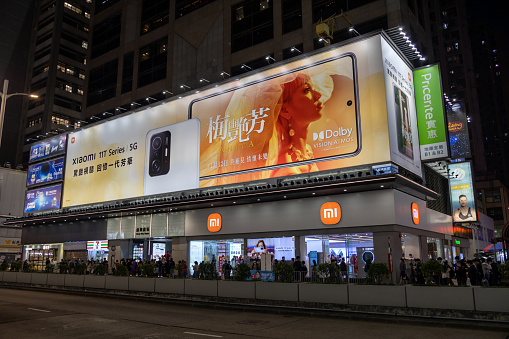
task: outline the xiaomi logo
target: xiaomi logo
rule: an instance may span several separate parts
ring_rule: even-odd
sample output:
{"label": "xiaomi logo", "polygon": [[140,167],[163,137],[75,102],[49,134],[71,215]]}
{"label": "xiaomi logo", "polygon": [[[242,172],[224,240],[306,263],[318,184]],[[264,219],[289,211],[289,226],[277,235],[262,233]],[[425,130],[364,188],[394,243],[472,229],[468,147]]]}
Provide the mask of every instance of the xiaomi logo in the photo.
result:
{"label": "xiaomi logo", "polygon": [[411,206],[411,210],[412,214],[413,223],[417,225],[419,224],[419,211],[417,203],[413,202]]}
{"label": "xiaomi logo", "polygon": [[208,230],[211,232],[216,232],[220,231],[222,223],[221,215],[218,213],[213,213],[209,215],[207,223]]}
{"label": "xiaomi logo", "polygon": [[341,209],[340,205],[336,202],[327,202],[322,205],[320,210],[320,214],[321,220],[324,224],[329,225],[333,225],[338,223],[341,219]]}
{"label": "xiaomi logo", "polygon": [[75,137],[72,137],[71,139],[71,143],[74,144],[75,142]]}

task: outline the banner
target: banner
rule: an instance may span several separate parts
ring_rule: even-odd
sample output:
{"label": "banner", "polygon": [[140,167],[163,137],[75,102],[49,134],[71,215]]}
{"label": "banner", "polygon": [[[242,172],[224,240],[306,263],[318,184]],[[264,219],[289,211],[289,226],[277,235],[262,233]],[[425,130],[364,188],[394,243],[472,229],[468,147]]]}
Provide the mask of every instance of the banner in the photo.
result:
{"label": "banner", "polygon": [[462,162],[460,163],[455,163],[449,164],[449,179],[451,203],[453,214],[453,221],[458,223],[477,222],[477,215],[475,205],[474,189],[470,162]]}
{"label": "banner", "polygon": [[414,78],[416,107],[421,155],[421,160],[433,160],[448,157],[447,138],[444,115],[440,72],[438,64],[413,71]]}
{"label": "banner", "polygon": [[33,162],[58,155],[65,154],[66,135],[60,135],[60,136],[53,138],[31,146],[29,158],[29,162]]}
{"label": "banner", "polygon": [[32,190],[26,192],[25,205],[24,212],[26,213],[42,211],[60,208],[61,189],[62,185],[60,184],[55,186],[43,187]]}
{"label": "banner", "polygon": [[462,158],[471,158],[470,147],[469,132],[468,130],[467,119],[463,103],[461,102],[456,102],[452,105],[446,105],[450,146],[451,152],[451,158],[455,159]]}
{"label": "banner", "polygon": [[32,165],[29,166],[28,171],[27,182],[27,186],[30,186],[38,184],[47,183],[58,180],[62,179],[64,159],[63,157],[54,160],[50,160]]}

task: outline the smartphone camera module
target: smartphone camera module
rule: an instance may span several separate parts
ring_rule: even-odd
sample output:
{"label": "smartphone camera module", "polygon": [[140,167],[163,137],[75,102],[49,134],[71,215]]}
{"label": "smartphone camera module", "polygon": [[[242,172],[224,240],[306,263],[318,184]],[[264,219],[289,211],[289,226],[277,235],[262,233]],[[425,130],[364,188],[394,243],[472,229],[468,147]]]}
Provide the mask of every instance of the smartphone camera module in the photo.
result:
{"label": "smartphone camera module", "polygon": [[155,134],[151,137],[150,144],[150,159],[149,176],[157,176],[166,174],[169,172],[170,154],[170,145],[171,135],[169,131],[165,131],[160,133]]}

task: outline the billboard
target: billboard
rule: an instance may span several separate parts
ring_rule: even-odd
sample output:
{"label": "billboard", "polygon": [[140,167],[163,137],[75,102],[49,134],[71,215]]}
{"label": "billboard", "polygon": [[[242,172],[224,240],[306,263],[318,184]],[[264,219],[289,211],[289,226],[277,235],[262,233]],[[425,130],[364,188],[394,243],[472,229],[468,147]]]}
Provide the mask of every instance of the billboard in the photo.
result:
{"label": "billboard", "polygon": [[62,179],[64,159],[63,157],[57,159],[45,161],[29,166],[28,171],[27,182],[27,186],[31,186],[33,185],[47,183],[58,180]]}
{"label": "billboard", "polygon": [[25,197],[25,204],[24,213],[27,213],[43,211],[55,209],[59,209],[61,206],[60,202],[61,196],[61,191],[62,185],[61,184],[57,185],[39,188],[27,191]]}
{"label": "billboard", "polygon": [[60,135],[56,137],[39,143],[31,146],[29,158],[29,162],[32,162],[63,154],[65,153],[66,135]]}
{"label": "billboard", "polygon": [[[389,142],[391,130],[396,135],[396,115],[394,87],[391,81],[390,91],[386,91],[383,59],[409,72],[409,68],[385,42],[381,34],[251,74],[245,77],[150,108],[142,110],[69,134],[62,207],[129,198],[195,188],[228,184],[365,165],[395,162],[420,175],[420,164],[413,92],[405,89],[398,96],[398,107],[408,106],[404,123],[408,125],[405,140],[412,140],[411,145],[398,148],[397,140]],[[393,146],[399,158],[393,157]],[[389,120],[395,125],[389,128]]]}
{"label": "billboard", "polygon": [[466,114],[464,108],[464,104],[458,101],[451,105],[446,105],[450,146],[451,152],[451,158],[455,159],[462,158],[471,158],[469,135]]}
{"label": "billboard", "polygon": [[443,106],[440,70],[438,65],[432,65],[413,71],[415,90],[416,109],[419,132],[419,139],[421,155],[421,160],[433,160],[448,157],[447,137]]}
{"label": "billboard", "polygon": [[449,181],[450,189],[451,204],[453,212],[453,221],[458,223],[471,222],[477,222],[477,215],[475,205],[474,190],[472,178],[471,166],[471,162],[462,162],[460,163],[455,163],[449,164],[449,173],[450,177]]}
{"label": "billboard", "polygon": [[382,40],[382,49],[384,72],[389,133],[391,158],[393,162],[422,177],[422,175],[416,112],[414,92],[413,74],[412,70],[409,66],[385,40]]}

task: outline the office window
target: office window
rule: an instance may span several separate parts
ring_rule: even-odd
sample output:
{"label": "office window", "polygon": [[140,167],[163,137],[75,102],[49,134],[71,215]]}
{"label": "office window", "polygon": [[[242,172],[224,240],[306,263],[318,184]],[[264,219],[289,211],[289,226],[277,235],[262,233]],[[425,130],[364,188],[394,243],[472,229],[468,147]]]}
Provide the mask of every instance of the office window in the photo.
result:
{"label": "office window", "polygon": [[130,52],[130,53],[125,54],[123,60],[122,81],[122,85],[121,92],[124,93],[131,91],[132,89],[133,74],[134,68],[134,52]]}
{"label": "office window", "polygon": [[190,13],[216,0],[177,0],[176,3],[176,18],[178,18]]}
{"label": "office window", "polygon": [[54,100],[54,104],[77,112],[81,112],[82,110],[82,106],[81,102],[67,98],[64,97],[59,95],[55,95]]}
{"label": "office window", "polygon": [[140,48],[139,53],[138,82],[138,88],[162,79],[166,78],[167,62],[167,37],[162,39],[144,47]]}
{"label": "office window", "polygon": [[160,27],[168,23],[169,21],[169,10],[170,0],[143,0],[142,6],[141,23],[141,36]]}
{"label": "office window", "polygon": [[120,42],[121,20],[121,13],[117,13],[94,26],[94,30],[92,39],[92,43],[91,58],[95,58],[118,47]]}
{"label": "office window", "polygon": [[118,68],[118,58],[105,64],[90,70],[87,100],[87,106],[91,106],[116,96],[116,91]]}
{"label": "office window", "polygon": [[355,8],[363,6],[378,0],[357,0],[353,1],[345,0],[312,0],[313,22],[317,22],[321,19],[326,19],[330,17],[341,13],[341,10],[346,11],[351,10]]}
{"label": "office window", "polygon": [[302,27],[302,5],[301,1],[289,0],[282,0],[282,24],[283,34],[293,31]]}
{"label": "office window", "polygon": [[120,1],[118,0],[104,0],[100,1],[96,1],[95,4],[95,14],[99,13],[104,10],[110,7],[116,3]]}
{"label": "office window", "polygon": [[231,7],[232,31],[232,36],[231,51],[234,52],[241,50],[273,38],[273,15],[272,2],[263,0],[248,0],[239,3]]}
{"label": "office window", "polygon": [[89,31],[89,27],[88,27],[87,23],[69,15],[65,13],[63,15],[62,22],[74,28],[76,28],[82,31],[87,32]]}

